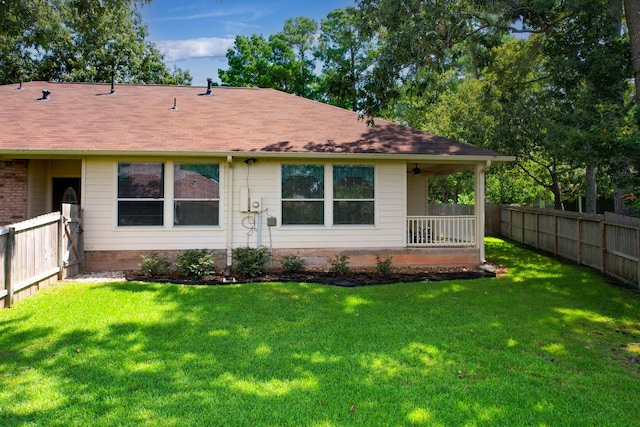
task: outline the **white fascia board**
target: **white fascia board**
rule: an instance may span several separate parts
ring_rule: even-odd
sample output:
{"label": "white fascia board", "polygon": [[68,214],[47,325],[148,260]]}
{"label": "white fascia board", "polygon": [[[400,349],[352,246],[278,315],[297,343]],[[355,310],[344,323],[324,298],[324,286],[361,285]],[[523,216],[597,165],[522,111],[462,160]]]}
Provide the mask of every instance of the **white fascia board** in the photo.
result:
{"label": "white fascia board", "polygon": [[234,151],[226,152],[204,151],[193,152],[185,151],[118,150],[46,150],[30,149],[24,150],[15,149],[11,150],[0,150],[0,159],[43,158],[49,159],[53,158],[86,157],[189,157],[208,158],[229,156],[239,158],[253,157],[258,158],[280,158],[329,159],[344,158],[366,160],[405,160],[413,162],[464,163],[474,163],[491,161],[493,163],[515,161],[515,156],[440,155],[404,154],[348,153],[324,153],[302,152],[274,152]]}

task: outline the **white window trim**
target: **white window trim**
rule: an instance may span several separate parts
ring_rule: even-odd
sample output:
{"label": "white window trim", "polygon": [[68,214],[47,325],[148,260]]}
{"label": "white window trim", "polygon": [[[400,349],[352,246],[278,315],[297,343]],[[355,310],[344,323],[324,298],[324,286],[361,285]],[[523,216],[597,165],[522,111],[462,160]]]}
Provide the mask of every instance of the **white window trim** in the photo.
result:
{"label": "white window trim", "polygon": [[[116,230],[145,230],[162,229],[167,228],[167,214],[166,210],[167,192],[167,162],[155,160],[134,161],[116,160],[114,163],[114,197],[115,201],[114,208],[114,226]],[[119,164],[162,164],[164,169],[163,172],[163,181],[164,197],[160,198],[122,198],[118,197],[119,183]],[[163,201],[163,225],[135,225],[127,226],[119,225],[119,201]]]}
{"label": "white window trim", "polygon": [[[213,161],[209,162],[177,161],[167,161],[166,163],[170,169],[171,181],[170,189],[171,193],[171,202],[169,207],[171,220],[169,225],[173,228],[186,229],[200,228],[207,229],[220,229],[223,221],[223,212],[222,199],[220,195],[222,192],[222,163]],[[219,166],[218,175],[219,193],[218,198],[177,198],[174,196],[175,188],[175,164],[204,164],[208,165],[215,164]],[[202,201],[207,202],[214,201],[218,201],[218,225],[187,225],[175,224],[175,220],[174,216],[175,212],[175,201]]]}
{"label": "white window trim", "polygon": [[[331,196],[330,210],[331,226],[340,228],[353,227],[361,228],[364,227],[372,228],[377,227],[378,222],[379,208],[378,198],[379,180],[378,178],[379,168],[377,164],[369,163],[347,164],[349,163],[333,163],[331,166]],[[348,165],[359,166],[364,166],[373,167],[374,171],[374,194],[373,199],[337,199],[333,198],[333,190],[334,184],[333,179],[333,167],[338,166],[350,166]],[[364,202],[369,201],[374,203],[374,216],[372,224],[334,224],[333,219],[333,206],[336,201],[343,201],[348,202],[352,201],[359,202]]]}
{"label": "white window trim", "polygon": [[[113,211],[114,229],[117,231],[132,231],[149,230],[172,229],[196,229],[200,228],[205,230],[222,229],[224,223],[225,205],[226,201],[222,198],[223,178],[223,161],[195,162],[187,160],[183,161],[160,160],[156,159],[150,159],[148,160],[131,161],[123,160],[115,160],[113,165],[114,175],[114,191],[113,200],[115,200]],[[219,183],[221,193],[217,199],[178,199],[174,198],[174,163],[190,163],[216,164],[220,167],[219,174]],[[118,166],[125,163],[134,164],[156,163],[163,165],[164,169],[163,179],[164,197],[160,198],[138,198],[134,199],[118,197],[118,187],[119,183]],[[174,225],[174,202],[177,200],[196,201],[200,200],[205,201],[217,200],[219,204],[219,225]],[[139,225],[123,226],[118,224],[118,206],[120,201],[163,201],[163,225]]]}
{"label": "white window trim", "polygon": [[[324,224],[282,224],[282,219],[280,219],[280,226],[288,228],[302,228],[317,229],[321,227],[326,228],[338,227],[342,229],[350,227],[359,228],[365,227],[372,228],[377,228],[379,221],[379,192],[380,182],[379,177],[380,169],[376,163],[363,162],[356,165],[361,166],[369,166],[374,168],[374,195],[373,199],[340,199],[340,201],[372,201],[374,204],[374,224],[334,224],[333,211],[334,198],[333,183],[333,166],[337,166],[349,165],[349,163],[340,162],[328,163],[300,162],[281,162],[278,168],[278,198],[280,202],[280,210],[282,207],[282,202],[292,199],[283,199],[282,194],[282,166],[290,164],[311,165],[324,164],[324,217],[325,219]],[[319,199],[294,199],[297,201],[319,201]],[[330,184],[327,183],[327,176],[330,180]]]}

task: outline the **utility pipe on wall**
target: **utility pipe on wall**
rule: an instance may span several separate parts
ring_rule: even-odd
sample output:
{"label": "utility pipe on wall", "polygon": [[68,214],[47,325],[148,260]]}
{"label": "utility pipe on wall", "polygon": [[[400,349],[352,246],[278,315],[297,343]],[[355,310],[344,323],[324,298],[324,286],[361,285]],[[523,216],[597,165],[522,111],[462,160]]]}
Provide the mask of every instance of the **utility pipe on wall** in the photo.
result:
{"label": "utility pipe on wall", "polygon": [[227,158],[227,178],[225,184],[225,199],[227,208],[226,229],[226,261],[225,276],[231,276],[231,271],[233,259],[233,190],[234,186],[233,175],[233,157],[229,155]]}

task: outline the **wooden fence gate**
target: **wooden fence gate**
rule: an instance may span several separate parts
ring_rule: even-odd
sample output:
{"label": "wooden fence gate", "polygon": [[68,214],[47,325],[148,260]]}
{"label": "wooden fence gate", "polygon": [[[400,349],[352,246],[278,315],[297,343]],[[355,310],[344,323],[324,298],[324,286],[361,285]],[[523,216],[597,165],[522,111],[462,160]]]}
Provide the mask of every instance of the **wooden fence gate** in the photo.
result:
{"label": "wooden fence gate", "polygon": [[71,277],[81,273],[84,257],[82,239],[82,229],[80,215],[79,205],[69,204],[62,204],[62,221],[64,228],[64,233],[62,237],[62,247],[64,250],[63,257],[64,277]]}
{"label": "wooden fence gate", "polygon": [[0,229],[0,308],[9,307],[15,302],[58,280],[78,274],[82,271],[83,256],[80,212],[79,206],[64,204],[62,211],[45,215]]}

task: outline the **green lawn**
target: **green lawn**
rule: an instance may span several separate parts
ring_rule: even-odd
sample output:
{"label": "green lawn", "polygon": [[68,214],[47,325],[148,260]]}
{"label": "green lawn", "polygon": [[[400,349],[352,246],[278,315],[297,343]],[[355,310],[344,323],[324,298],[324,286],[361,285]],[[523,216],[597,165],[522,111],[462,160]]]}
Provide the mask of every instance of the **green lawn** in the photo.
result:
{"label": "green lawn", "polygon": [[105,426],[124,425],[147,426],[357,426],[441,425],[446,426],[640,426],[640,293],[609,284],[587,269],[564,265],[501,240],[487,239],[488,258],[510,269],[505,277],[467,281],[431,282],[352,288],[341,288],[308,284],[251,284],[203,287],[135,283],[59,284],[0,312],[0,426]]}

